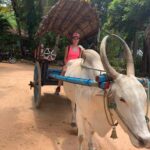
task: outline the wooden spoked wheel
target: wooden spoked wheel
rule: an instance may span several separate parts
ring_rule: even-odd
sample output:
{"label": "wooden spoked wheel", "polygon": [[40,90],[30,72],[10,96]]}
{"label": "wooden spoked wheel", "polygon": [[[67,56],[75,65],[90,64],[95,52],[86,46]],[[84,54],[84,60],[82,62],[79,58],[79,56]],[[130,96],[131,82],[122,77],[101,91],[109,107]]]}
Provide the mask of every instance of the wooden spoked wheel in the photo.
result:
{"label": "wooden spoked wheel", "polygon": [[41,68],[39,62],[37,62],[35,63],[34,74],[34,103],[36,108],[39,108],[41,103]]}

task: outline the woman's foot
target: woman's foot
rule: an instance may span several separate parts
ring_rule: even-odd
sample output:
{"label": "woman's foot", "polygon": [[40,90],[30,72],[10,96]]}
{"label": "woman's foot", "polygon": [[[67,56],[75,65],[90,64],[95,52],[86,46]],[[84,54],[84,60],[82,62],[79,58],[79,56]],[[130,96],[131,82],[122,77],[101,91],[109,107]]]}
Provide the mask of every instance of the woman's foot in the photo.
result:
{"label": "woman's foot", "polygon": [[59,95],[60,91],[60,87],[58,86],[55,91],[55,95]]}

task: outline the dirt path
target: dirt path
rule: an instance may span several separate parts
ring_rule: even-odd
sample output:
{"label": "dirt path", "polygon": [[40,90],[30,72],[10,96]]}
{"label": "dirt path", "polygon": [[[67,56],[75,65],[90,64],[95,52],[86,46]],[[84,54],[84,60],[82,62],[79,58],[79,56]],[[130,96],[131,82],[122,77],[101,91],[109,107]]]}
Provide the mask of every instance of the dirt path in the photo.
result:
{"label": "dirt path", "polygon": [[[33,79],[33,66],[25,64],[13,64],[0,63],[0,150],[77,150],[78,141],[76,134],[77,133],[76,129],[72,129],[69,124],[71,116],[70,115],[70,104],[68,100],[63,96],[59,97],[52,95],[55,88],[47,86],[42,88],[42,108],[37,111],[32,103],[33,95],[33,91],[29,89],[28,85],[29,81]],[[118,130],[118,137],[122,137],[117,140],[111,140],[109,137],[110,133],[104,138],[100,140],[101,146],[103,150],[136,150],[130,143],[127,135],[126,135],[119,126]],[[64,95],[63,91],[61,95]]]}

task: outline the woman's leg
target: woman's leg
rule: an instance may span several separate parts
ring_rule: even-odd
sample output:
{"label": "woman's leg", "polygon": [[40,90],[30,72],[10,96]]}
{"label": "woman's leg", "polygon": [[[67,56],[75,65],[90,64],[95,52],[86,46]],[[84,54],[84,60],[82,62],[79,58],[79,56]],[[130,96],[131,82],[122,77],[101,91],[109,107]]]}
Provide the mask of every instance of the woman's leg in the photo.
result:
{"label": "woman's leg", "polygon": [[[60,89],[61,91],[61,86],[63,83],[62,79],[61,81],[60,79],[58,82],[58,85],[55,91],[55,94],[58,95],[59,95]],[[62,70],[61,75],[64,76],[66,71],[66,66],[63,66]]]}
{"label": "woman's leg", "polygon": [[[63,82],[64,81],[60,80],[58,82],[58,86],[56,87],[61,87],[61,86]],[[62,70],[61,75],[64,76],[65,72],[63,71]]]}

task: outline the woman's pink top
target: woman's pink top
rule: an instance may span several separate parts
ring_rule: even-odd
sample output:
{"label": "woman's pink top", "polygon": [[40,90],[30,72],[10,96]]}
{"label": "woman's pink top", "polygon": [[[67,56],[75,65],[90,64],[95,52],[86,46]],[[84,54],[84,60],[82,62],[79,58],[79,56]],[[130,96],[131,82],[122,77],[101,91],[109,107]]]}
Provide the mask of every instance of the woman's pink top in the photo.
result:
{"label": "woman's pink top", "polygon": [[66,59],[66,63],[71,60],[76,59],[80,57],[81,50],[78,46],[78,50],[74,51],[71,46],[68,46],[68,53]]}

